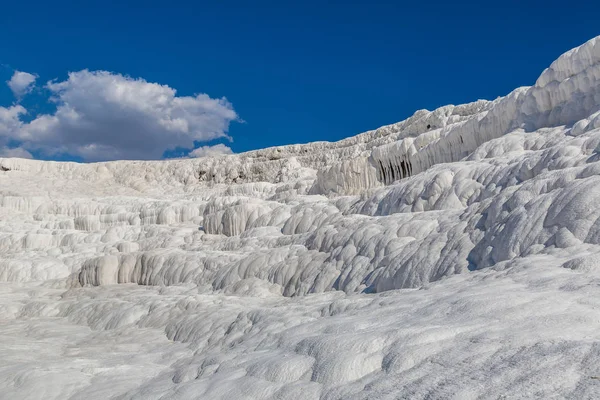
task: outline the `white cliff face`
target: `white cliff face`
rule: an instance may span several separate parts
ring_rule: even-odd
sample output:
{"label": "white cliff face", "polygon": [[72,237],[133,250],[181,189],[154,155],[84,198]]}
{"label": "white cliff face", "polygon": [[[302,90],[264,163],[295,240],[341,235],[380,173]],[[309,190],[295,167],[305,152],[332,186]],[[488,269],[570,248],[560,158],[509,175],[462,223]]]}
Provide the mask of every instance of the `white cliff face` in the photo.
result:
{"label": "white cliff face", "polygon": [[235,155],[151,162],[136,161],[83,164],[0,158],[0,398],[252,399],[523,398],[597,398],[600,326],[596,301],[600,293],[600,36],[558,58],[530,88],[519,88],[503,98],[415,113],[407,120],[337,142],[284,146]]}

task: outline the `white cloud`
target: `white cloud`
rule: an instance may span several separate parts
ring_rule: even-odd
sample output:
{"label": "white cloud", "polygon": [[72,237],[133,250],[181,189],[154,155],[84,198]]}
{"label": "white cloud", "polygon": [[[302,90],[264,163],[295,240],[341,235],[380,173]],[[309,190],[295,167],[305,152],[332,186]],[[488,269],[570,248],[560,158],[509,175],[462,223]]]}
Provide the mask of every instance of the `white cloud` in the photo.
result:
{"label": "white cloud", "polygon": [[13,93],[15,97],[20,98],[31,91],[35,85],[35,82],[37,78],[37,75],[32,74],[25,72],[19,71],[15,71],[11,79],[7,83],[9,87]]}
{"label": "white cloud", "polygon": [[19,158],[32,159],[33,157],[31,153],[24,149],[20,147],[14,148],[0,147],[0,157],[5,158]]}
{"label": "white cloud", "polygon": [[[193,147],[194,141],[207,141],[227,136],[230,122],[239,119],[232,106],[225,98],[213,99],[206,94],[178,97],[175,90],[167,86],[104,71],[82,71],[70,73],[67,80],[60,82],[48,82],[47,87],[52,94],[51,100],[57,105],[56,113],[40,115],[28,123],[23,123],[18,119],[19,115],[27,111],[23,108],[0,109],[0,135],[18,141],[24,148],[40,150],[47,155],[66,153],[82,157],[86,161],[118,159],[160,159],[165,150],[180,147]],[[7,122],[3,122],[2,116],[5,112]],[[17,123],[13,119],[17,115]]]}
{"label": "white cloud", "polygon": [[7,108],[0,106],[0,152],[7,145],[11,138],[13,138],[20,130],[23,124],[20,120],[20,116],[27,113],[26,109],[20,105],[15,105]]}
{"label": "white cloud", "polygon": [[23,123],[20,120],[20,116],[27,113],[26,109],[20,105],[16,105],[6,108],[0,106],[0,138],[8,136],[19,130]]}
{"label": "white cloud", "polygon": [[216,156],[222,155],[233,154],[233,151],[227,146],[223,144],[218,144],[213,146],[203,146],[195,149],[191,151],[188,155],[188,157],[193,158]]}

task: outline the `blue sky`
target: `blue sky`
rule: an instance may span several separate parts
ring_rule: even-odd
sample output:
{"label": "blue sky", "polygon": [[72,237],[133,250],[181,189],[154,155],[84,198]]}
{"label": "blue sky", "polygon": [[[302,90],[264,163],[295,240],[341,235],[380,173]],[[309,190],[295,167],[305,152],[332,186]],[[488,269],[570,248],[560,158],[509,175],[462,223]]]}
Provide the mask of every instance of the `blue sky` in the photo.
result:
{"label": "blue sky", "polygon": [[[62,107],[65,114],[79,110],[76,101],[91,103],[109,79],[123,87],[138,78],[177,90],[176,96],[195,100],[186,114],[196,112],[205,115],[220,106],[207,131],[199,120],[191,124],[202,132],[193,137],[162,127],[179,136],[172,141],[159,138],[165,133],[158,128],[154,137],[144,137],[144,129],[154,129],[154,125],[141,125],[143,104],[135,104],[136,119],[119,118],[79,134],[78,125],[68,125],[73,133],[58,137],[55,131],[32,129],[0,144],[14,148],[41,135],[48,135],[40,149],[30,146],[28,151],[38,158],[86,160],[117,158],[157,158],[150,148],[171,143],[180,148],[166,155],[185,155],[184,148],[224,143],[236,152],[282,144],[339,139],[404,119],[420,108],[432,109],[447,104],[457,104],[504,95],[519,86],[531,85],[544,68],[565,51],[599,34],[596,2],[506,1],[486,4],[479,2],[412,2],[322,1],[280,2],[262,1],[178,2],[129,1],[116,6],[108,2],[5,2],[0,19],[0,81],[8,81],[16,69],[37,75],[36,87],[17,103],[27,111],[17,118],[27,122]],[[115,132],[114,138],[105,138],[97,157],[89,156],[97,148],[88,146],[104,128]],[[0,85],[0,107],[16,106],[15,97],[7,85]],[[85,123],[98,123],[118,113],[118,107],[103,110]],[[131,151],[137,140],[147,145],[144,152]],[[43,86],[54,78],[59,85],[52,90]],[[90,74],[70,77],[66,73],[87,70]],[[193,95],[206,93],[210,99],[199,101]],[[115,75],[100,77],[94,71],[107,71]],[[62,133],[67,120],[62,118],[57,124]],[[66,145],[56,149],[59,139]],[[89,144],[81,137],[90,134]],[[129,143],[123,136],[132,135]]]}

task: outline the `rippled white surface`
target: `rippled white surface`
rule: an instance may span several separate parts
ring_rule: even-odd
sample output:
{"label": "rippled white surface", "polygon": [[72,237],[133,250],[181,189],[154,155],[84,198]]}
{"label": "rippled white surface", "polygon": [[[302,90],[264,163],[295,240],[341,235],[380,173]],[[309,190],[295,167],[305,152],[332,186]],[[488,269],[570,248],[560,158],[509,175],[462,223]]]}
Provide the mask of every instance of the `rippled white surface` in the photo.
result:
{"label": "rippled white surface", "polygon": [[0,398],[51,399],[246,399],[547,398],[599,398],[600,383],[600,253],[600,37],[559,57],[530,88],[519,88],[504,98],[419,112],[407,120],[334,143],[323,142],[267,149],[236,155],[185,160],[83,164],[0,159]]}

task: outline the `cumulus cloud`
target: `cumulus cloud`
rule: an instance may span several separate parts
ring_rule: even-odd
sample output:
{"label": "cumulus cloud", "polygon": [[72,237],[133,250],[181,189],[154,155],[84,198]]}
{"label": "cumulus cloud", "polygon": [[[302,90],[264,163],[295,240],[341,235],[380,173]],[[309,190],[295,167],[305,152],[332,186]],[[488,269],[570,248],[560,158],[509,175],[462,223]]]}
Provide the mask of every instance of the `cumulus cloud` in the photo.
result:
{"label": "cumulus cloud", "polygon": [[25,72],[19,71],[15,71],[11,79],[7,83],[9,87],[13,93],[15,97],[20,98],[31,91],[34,87],[37,75],[32,74]]}
{"label": "cumulus cloud", "polygon": [[165,150],[178,147],[193,147],[194,141],[207,141],[227,136],[229,124],[239,118],[232,106],[225,98],[214,99],[205,94],[190,96],[176,96],[176,90],[167,86],[104,71],[82,71],[70,73],[67,80],[61,82],[51,81],[46,86],[52,94],[51,101],[56,104],[56,111],[52,114],[39,115],[29,123],[22,123],[19,116],[27,111],[19,106],[0,109],[0,134],[17,141],[25,148],[39,150],[48,155],[66,153],[81,157],[87,161],[118,159],[159,159]]}
{"label": "cumulus cloud", "polygon": [[20,147],[14,148],[0,147],[0,158],[19,158],[32,159],[33,157],[31,153],[24,149]]}
{"label": "cumulus cloud", "polygon": [[222,155],[233,154],[233,151],[227,146],[223,144],[218,144],[213,146],[203,146],[195,149],[191,151],[188,155],[188,157],[193,158],[216,156]]}
{"label": "cumulus cloud", "polygon": [[27,113],[25,108],[20,105],[16,105],[9,107],[0,107],[0,151],[6,147],[11,138],[13,138],[15,134],[19,132],[23,124],[20,119],[21,116]]}
{"label": "cumulus cloud", "polygon": [[26,109],[20,105],[16,105],[6,108],[0,106],[0,137],[6,136],[10,136],[14,132],[18,131],[22,125],[22,123],[20,120],[20,116],[27,113]]}

